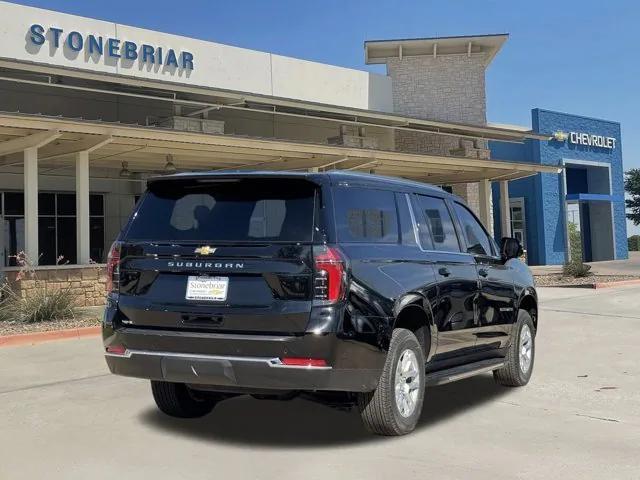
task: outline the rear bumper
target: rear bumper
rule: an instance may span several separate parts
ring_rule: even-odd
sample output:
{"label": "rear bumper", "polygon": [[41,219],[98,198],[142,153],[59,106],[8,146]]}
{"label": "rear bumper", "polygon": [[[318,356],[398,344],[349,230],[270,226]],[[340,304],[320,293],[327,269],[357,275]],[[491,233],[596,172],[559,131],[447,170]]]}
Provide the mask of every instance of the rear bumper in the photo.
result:
{"label": "rear bumper", "polygon": [[310,367],[282,365],[279,358],[255,357],[242,357],[211,355],[198,355],[183,353],[134,350],[128,350],[124,355],[105,354],[107,363],[112,373],[120,375],[172,382],[218,387],[222,390],[240,388],[249,390],[300,390],[369,391],[376,388],[379,376],[379,371],[367,369],[335,369],[331,367]]}
{"label": "rear bumper", "polygon": [[[127,327],[113,328],[113,324],[103,323],[103,341],[105,348],[114,345],[123,346],[126,350],[124,355],[105,353],[106,361],[112,373],[119,375],[180,383],[203,385],[223,389],[262,390],[293,390],[306,391],[323,390],[356,392],[371,391],[376,388],[387,353],[369,344],[340,337],[336,334],[308,334],[292,336],[224,334],[133,328]],[[280,359],[285,357],[298,357],[324,359],[328,367],[307,367],[283,365]]]}

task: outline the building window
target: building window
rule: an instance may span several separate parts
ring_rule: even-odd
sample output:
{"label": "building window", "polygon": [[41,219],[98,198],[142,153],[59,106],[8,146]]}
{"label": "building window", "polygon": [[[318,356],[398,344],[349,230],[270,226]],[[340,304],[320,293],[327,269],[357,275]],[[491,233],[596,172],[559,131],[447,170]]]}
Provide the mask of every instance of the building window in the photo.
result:
{"label": "building window", "polygon": [[527,250],[526,233],[526,226],[524,204],[524,199],[520,198],[515,199],[511,198],[510,201],[511,234],[515,238],[519,240],[524,250]]}
{"label": "building window", "polygon": [[[39,235],[40,265],[54,265],[58,263],[68,263],[73,264],[77,262],[76,249],[76,201],[74,193],[41,192],[38,196],[38,208],[39,212],[38,221]],[[5,262],[5,266],[16,266],[15,255],[25,249],[24,232],[24,196],[22,192],[1,192],[0,197],[0,214],[3,218],[3,243]],[[104,240],[104,199],[102,194],[91,194],[89,203],[90,219],[90,253],[91,259],[97,262],[103,262],[105,257]]]}

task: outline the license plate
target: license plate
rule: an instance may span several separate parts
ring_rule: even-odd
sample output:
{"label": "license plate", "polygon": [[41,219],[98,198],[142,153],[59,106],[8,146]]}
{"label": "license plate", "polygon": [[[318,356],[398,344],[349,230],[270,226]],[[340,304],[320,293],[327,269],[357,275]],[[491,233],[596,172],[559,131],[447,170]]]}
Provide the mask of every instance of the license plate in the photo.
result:
{"label": "license plate", "polygon": [[225,301],[227,297],[229,278],[225,277],[189,276],[187,286],[185,299],[190,300],[219,301]]}

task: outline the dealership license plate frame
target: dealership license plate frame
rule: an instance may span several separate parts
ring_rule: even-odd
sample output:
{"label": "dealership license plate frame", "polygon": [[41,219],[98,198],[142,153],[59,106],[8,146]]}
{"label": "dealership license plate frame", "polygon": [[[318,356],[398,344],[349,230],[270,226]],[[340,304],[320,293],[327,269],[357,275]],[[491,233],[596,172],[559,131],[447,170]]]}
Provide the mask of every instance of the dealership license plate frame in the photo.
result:
{"label": "dealership license plate frame", "polygon": [[196,301],[223,302],[227,299],[229,284],[229,277],[217,276],[193,276],[189,275],[187,281],[187,285],[185,295],[186,300]]}

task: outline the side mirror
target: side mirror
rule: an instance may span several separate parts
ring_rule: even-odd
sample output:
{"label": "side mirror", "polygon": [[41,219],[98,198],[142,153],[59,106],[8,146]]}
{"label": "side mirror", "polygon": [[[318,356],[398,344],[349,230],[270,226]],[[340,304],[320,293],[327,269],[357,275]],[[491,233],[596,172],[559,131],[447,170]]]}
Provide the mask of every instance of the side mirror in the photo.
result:
{"label": "side mirror", "polygon": [[515,238],[507,237],[503,237],[501,241],[501,255],[504,261],[507,261],[513,258],[517,258],[523,255],[523,249],[519,241]]}

